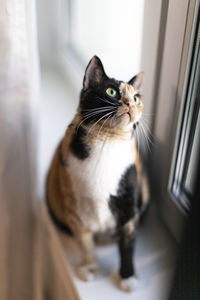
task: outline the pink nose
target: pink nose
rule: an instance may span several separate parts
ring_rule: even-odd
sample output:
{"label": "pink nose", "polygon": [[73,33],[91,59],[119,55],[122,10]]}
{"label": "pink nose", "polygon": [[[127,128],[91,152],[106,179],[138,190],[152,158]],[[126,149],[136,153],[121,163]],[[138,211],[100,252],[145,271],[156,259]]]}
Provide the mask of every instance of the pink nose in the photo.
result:
{"label": "pink nose", "polygon": [[129,100],[128,100],[125,102],[126,104],[129,108],[129,110],[132,106],[133,108],[133,103]]}

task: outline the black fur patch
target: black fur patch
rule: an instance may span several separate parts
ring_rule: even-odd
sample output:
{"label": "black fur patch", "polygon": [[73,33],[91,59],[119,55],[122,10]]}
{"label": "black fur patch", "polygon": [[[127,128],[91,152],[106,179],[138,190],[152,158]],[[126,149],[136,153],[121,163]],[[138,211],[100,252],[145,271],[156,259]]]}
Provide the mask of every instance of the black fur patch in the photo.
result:
{"label": "black fur patch", "polygon": [[[82,90],[80,99],[81,116],[84,121],[84,124],[88,124],[96,122],[101,118],[101,120],[104,120],[104,115],[107,119],[109,111],[114,113],[110,116],[116,115],[117,109],[121,104],[119,101],[121,97],[120,91],[119,87],[121,82],[114,79],[113,79],[106,77],[104,80],[97,85],[87,89],[88,90]],[[116,97],[110,97],[106,92],[107,88],[108,88],[110,87],[114,88],[117,92]],[[94,112],[93,108],[94,110],[95,108],[95,114],[87,115],[90,113]],[[100,109],[97,115],[96,113],[98,108],[99,109]],[[105,111],[100,111],[105,108]]]}
{"label": "black fur patch", "polygon": [[133,218],[137,210],[138,198],[139,193],[137,183],[137,173],[135,165],[131,165],[126,171],[124,175],[122,177],[119,183],[118,191],[116,196],[111,195],[110,198],[109,205],[112,212],[117,222],[117,227],[120,228],[124,225],[132,218]]}
{"label": "black fur patch", "polygon": [[137,180],[137,171],[135,166],[131,165],[125,172],[121,179],[119,183],[118,191],[116,196],[111,195],[109,205],[117,223],[117,233],[119,237],[119,242],[118,242],[120,257],[120,268],[119,272],[121,277],[125,279],[133,276],[135,272],[134,267],[133,259],[134,249],[134,231],[131,235],[127,235],[124,225],[130,220],[133,219],[138,210],[138,206],[139,190]]}
{"label": "black fur patch", "polygon": [[82,160],[88,157],[90,153],[90,147],[85,143],[83,139],[86,135],[86,130],[82,127],[81,126],[76,130],[75,128],[74,136],[73,134],[72,140],[70,144],[70,149],[73,154],[79,159]]}
{"label": "black fur patch", "polygon": [[131,237],[133,236],[127,238],[126,236],[120,236],[119,247],[120,258],[121,262],[120,264],[120,268],[119,272],[121,277],[126,279],[134,275],[135,273],[134,265],[133,261],[134,249],[134,242],[135,244],[134,237]]}

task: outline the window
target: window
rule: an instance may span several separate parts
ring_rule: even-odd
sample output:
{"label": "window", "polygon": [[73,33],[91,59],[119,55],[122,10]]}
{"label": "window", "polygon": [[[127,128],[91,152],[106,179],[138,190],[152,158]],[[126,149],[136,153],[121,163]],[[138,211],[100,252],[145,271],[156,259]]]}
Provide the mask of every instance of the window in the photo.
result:
{"label": "window", "polygon": [[170,184],[169,188],[172,195],[175,200],[175,202],[184,212],[188,212],[190,208],[190,202],[193,195],[194,190],[194,186],[197,174],[197,169],[199,158],[200,150],[199,152],[200,142],[200,21],[197,27],[197,29],[190,73],[186,96],[184,103],[183,113],[181,119],[180,133],[179,138],[178,147],[175,154],[176,160],[175,167],[172,166],[173,172],[173,178]]}

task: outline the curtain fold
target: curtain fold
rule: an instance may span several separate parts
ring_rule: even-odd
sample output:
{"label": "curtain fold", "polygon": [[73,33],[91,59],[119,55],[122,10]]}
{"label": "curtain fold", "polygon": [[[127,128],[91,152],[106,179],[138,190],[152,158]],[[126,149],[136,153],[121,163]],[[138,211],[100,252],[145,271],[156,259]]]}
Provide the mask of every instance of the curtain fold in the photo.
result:
{"label": "curtain fold", "polygon": [[[0,200],[0,220],[1,224],[0,229],[0,263],[1,267],[0,278],[0,299],[33,299],[33,274],[32,270],[34,222],[33,206],[36,205],[36,189],[34,185],[36,176],[36,167],[34,163],[36,153],[36,149],[34,120],[38,98],[38,62],[36,38],[36,31],[32,30],[34,26],[34,1],[29,1],[1,0],[0,7]],[[32,23],[31,27],[27,24]]]}
{"label": "curtain fold", "polygon": [[[0,300],[23,300],[56,299],[55,289],[53,293],[49,275],[50,270],[54,276],[54,286],[58,286],[59,299],[79,299],[67,268],[63,262],[64,257],[58,239],[53,238],[56,234],[48,220],[48,216],[41,212],[37,199],[37,124],[37,110],[39,83],[37,41],[35,18],[35,0],[0,0]],[[49,232],[49,241],[42,236]],[[68,288],[64,285],[65,279],[69,279]],[[60,254],[57,258],[55,252],[59,248]],[[65,272],[57,272],[63,268]]]}

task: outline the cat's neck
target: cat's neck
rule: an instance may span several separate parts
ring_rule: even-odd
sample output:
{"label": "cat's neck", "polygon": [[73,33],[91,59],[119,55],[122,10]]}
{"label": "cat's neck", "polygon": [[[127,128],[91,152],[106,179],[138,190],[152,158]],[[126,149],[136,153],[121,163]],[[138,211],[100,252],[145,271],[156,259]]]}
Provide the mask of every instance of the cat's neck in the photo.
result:
{"label": "cat's neck", "polygon": [[131,125],[129,128],[123,129],[119,127],[106,127],[102,125],[104,124],[95,124],[85,125],[82,121],[82,123],[79,122],[80,118],[76,117],[74,121],[74,126],[77,131],[80,127],[84,128],[87,138],[88,141],[100,140],[101,141],[118,140],[125,141],[129,141],[134,138],[133,137],[133,128]]}

